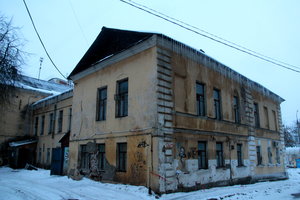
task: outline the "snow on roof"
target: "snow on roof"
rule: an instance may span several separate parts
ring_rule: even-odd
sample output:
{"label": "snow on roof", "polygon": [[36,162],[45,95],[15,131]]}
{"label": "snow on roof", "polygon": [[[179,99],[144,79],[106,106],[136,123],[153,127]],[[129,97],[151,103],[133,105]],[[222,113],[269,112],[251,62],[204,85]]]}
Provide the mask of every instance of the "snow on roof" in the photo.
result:
{"label": "snow on roof", "polygon": [[10,142],[9,145],[11,147],[16,147],[28,144],[36,143],[37,141],[38,140],[28,139],[30,140],[25,140],[14,142]]}
{"label": "snow on roof", "polygon": [[15,82],[14,86],[18,88],[29,90],[37,91],[42,93],[53,94],[59,94],[67,90],[71,89],[72,88],[68,85],[57,84],[57,83],[47,81],[38,79],[35,78],[22,75],[20,79],[16,81]]}
{"label": "snow on roof", "polygon": [[73,88],[72,88],[68,90],[67,90],[62,93],[55,94],[44,98],[39,100],[32,104],[33,108],[35,109],[39,108],[39,107],[44,105],[45,106],[50,104],[54,102],[61,101],[65,99],[69,98],[73,96]]}

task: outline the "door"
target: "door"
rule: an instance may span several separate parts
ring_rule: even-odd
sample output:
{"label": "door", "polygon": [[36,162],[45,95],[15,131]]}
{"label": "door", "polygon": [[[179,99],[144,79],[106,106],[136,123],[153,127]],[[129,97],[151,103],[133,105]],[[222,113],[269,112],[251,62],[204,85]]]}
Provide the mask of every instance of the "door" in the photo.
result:
{"label": "door", "polygon": [[51,170],[50,175],[62,175],[63,171],[63,149],[61,148],[54,148],[52,149],[52,153]]}

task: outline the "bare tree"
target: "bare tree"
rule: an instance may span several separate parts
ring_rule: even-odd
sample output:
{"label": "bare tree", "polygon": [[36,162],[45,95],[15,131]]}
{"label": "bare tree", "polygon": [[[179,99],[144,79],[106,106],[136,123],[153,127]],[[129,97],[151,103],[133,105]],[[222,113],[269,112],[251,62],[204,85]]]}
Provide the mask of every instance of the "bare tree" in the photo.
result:
{"label": "bare tree", "polygon": [[296,142],[293,136],[293,133],[294,135],[296,129],[294,128],[296,127],[292,127],[284,126],[283,133],[284,131],[284,136],[285,146],[288,147],[294,147],[296,144]]}
{"label": "bare tree", "polygon": [[0,16],[0,104],[7,103],[11,94],[12,94],[15,82],[19,78],[20,74],[20,67],[24,62],[23,58],[25,54],[21,49],[23,46],[23,42],[20,38],[18,34],[19,32],[19,28],[12,26],[12,20],[7,20],[4,16]]}

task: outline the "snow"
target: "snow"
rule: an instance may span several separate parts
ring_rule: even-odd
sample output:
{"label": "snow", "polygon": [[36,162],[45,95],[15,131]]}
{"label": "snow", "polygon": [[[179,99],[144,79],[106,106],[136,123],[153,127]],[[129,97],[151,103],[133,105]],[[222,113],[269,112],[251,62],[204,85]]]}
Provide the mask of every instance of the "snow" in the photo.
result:
{"label": "snow", "polygon": [[11,147],[16,147],[28,144],[36,143],[38,141],[36,140],[28,139],[30,140],[26,140],[14,142],[10,142],[9,145]]}
{"label": "snow", "polygon": [[70,89],[71,87],[67,85],[59,84],[52,82],[47,81],[38,79],[35,78],[22,75],[18,81],[15,81],[14,85],[15,87],[24,89],[36,91],[48,94],[59,94],[65,91]]}
{"label": "snow", "polygon": [[[50,170],[38,169],[38,171],[31,171],[23,169],[19,170],[14,170],[7,167],[2,167],[0,170],[0,199],[11,200],[31,199],[42,200],[61,200],[63,199],[68,200],[72,199],[85,200],[97,200],[95,199],[108,200],[118,199],[127,200],[145,200],[156,199],[154,195],[148,195],[148,188],[141,186],[133,186],[121,184],[113,184],[97,182],[85,178],[80,181],[75,181],[64,176],[50,176]],[[184,193],[182,192],[162,195],[159,199],[166,200],[200,200],[215,199],[219,200],[223,199],[228,200],[244,200],[248,199],[263,200],[268,199],[277,200],[294,199],[293,194],[300,193],[300,168],[288,169],[290,179],[282,181],[264,182],[247,185],[238,185],[225,187],[221,187],[209,189],[204,189],[199,191]]]}

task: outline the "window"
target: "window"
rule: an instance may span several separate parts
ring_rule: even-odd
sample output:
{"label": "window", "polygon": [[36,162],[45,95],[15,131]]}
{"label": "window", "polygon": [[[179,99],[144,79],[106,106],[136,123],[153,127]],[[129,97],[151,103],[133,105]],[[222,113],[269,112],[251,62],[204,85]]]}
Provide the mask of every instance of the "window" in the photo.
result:
{"label": "window", "polygon": [[106,120],[106,114],[107,98],[107,88],[105,87],[106,88],[102,88],[98,89],[97,102],[96,121],[100,121]]}
{"label": "window", "polygon": [[115,95],[116,107],[116,117],[124,117],[128,115],[128,79],[126,79],[117,82],[117,94]]}
{"label": "window", "polygon": [[256,103],[254,103],[254,117],[255,127],[260,127],[259,112],[258,104]]}
{"label": "window", "polygon": [[264,106],[264,110],[265,120],[265,128],[269,129],[269,118],[268,111],[267,107]]}
{"label": "window", "polygon": [[59,133],[62,132],[63,120],[63,110],[61,110],[59,111],[58,124],[58,131]]}
{"label": "window", "polygon": [[98,161],[99,166],[97,167],[101,170],[104,170],[105,168],[106,159],[105,156],[105,144],[99,144],[98,147],[99,155],[98,153],[99,159],[99,163]]}
{"label": "window", "polygon": [[277,164],[280,164],[280,155],[279,148],[276,148],[276,158]]}
{"label": "window", "polygon": [[269,147],[267,148],[268,154],[268,160],[271,165],[272,163],[272,152],[271,147]]}
{"label": "window", "polygon": [[50,164],[51,157],[50,156],[50,148],[47,148],[47,152],[46,163],[49,164]]}
{"label": "window", "polygon": [[278,127],[277,125],[277,121],[276,112],[273,110],[272,110],[274,122],[275,130],[276,131],[278,130],[277,126]]}
{"label": "window", "polygon": [[257,158],[257,165],[262,165],[262,161],[261,148],[260,146],[256,146]]}
{"label": "window", "polygon": [[43,115],[41,119],[41,124],[40,131],[40,135],[43,135],[44,134],[45,120],[45,115]]}
{"label": "window", "polygon": [[205,116],[205,89],[204,84],[200,83],[196,83],[196,93],[197,109],[197,115],[200,116]]}
{"label": "window", "polygon": [[233,103],[234,117],[235,123],[240,123],[240,115],[239,104],[239,100],[238,96],[234,96],[233,99]]}
{"label": "window", "polygon": [[38,154],[38,162],[41,163],[42,157],[42,148],[40,146]]}
{"label": "window", "polygon": [[49,116],[49,129],[48,133],[50,134],[54,132],[54,115],[52,112]]}
{"label": "window", "polygon": [[198,142],[198,163],[199,169],[206,169],[208,168],[207,155],[207,143],[205,142]]}
{"label": "window", "polygon": [[117,146],[117,170],[120,171],[124,171],[124,172],[126,171],[127,159],[127,143],[118,143]]}
{"label": "window", "polygon": [[69,108],[69,118],[68,131],[72,130],[71,129],[72,115],[72,108]]}
{"label": "window", "polygon": [[213,92],[214,103],[215,119],[220,120],[221,120],[221,103],[220,90],[216,89],[214,89]]}
{"label": "window", "polygon": [[219,142],[217,142],[216,145],[216,153],[217,163],[217,167],[224,167],[224,163],[223,152],[223,143]]}
{"label": "window", "polygon": [[82,145],[80,146],[81,148],[81,168],[84,169],[89,169],[89,165],[90,155],[87,150],[87,145]]}
{"label": "window", "polygon": [[34,131],[34,135],[37,135],[38,129],[38,122],[39,120],[38,119],[40,118],[36,117],[35,118]]}
{"label": "window", "polygon": [[243,162],[242,149],[242,144],[237,144],[237,162],[238,166],[243,166]]}

